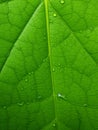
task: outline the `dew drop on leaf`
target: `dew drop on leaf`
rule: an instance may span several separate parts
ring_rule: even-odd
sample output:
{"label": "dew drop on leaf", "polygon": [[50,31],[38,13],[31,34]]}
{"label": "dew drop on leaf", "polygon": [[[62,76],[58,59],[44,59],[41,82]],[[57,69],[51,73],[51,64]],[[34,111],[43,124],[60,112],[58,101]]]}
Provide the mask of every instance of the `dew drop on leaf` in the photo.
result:
{"label": "dew drop on leaf", "polygon": [[18,104],[18,106],[23,106],[24,102],[20,102],[16,104]]}
{"label": "dew drop on leaf", "polygon": [[60,93],[59,94],[58,92],[57,97],[62,99],[66,101],[68,99]]}
{"label": "dew drop on leaf", "polygon": [[62,94],[58,93],[58,95],[56,95],[60,98],[63,97]]}
{"label": "dew drop on leaf", "polygon": [[41,64],[39,64],[38,66],[40,69],[41,65]]}
{"label": "dew drop on leaf", "polygon": [[63,0],[61,0],[60,3],[63,4],[66,2]]}
{"label": "dew drop on leaf", "polygon": [[7,109],[7,106],[3,106],[4,109]]}
{"label": "dew drop on leaf", "polygon": [[56,127],[56,124],[54,122],[52,126],[55,127]]}
{"label": "dew drop on leaf", "polygon": [[31,75],[31,73],[28,74]]}
{"label": "dew drop on leaf", "polygon": [[86,107],[89,105],[85,104],[82,106]]}
{"label": "dew drop on leaf", "polygon": [[46,58],[42,60],[44,61],[42,62],[46,62]]}
{"label": "dew drop on leaf", "polygon": [[52,71],[55,72],[55,69],[53,67]]}
{"label": "dew drop on leaf", "polygon": [[42,98],[43,97],[39,95],[37,98],[39,102]]}
{"label": "dew drop on leaf", "polygon": [[84,31],[81,30],[78,32],[82,33]]}
{"label": "dew drop on leaf", "polygon": [[58,66],[60,67],[61,65],[59,62]]}
{"label": "dew drop on leaf", "polygon": [[29,80],[25,79],[25,83],[26,82]]}
{"label": "dew drop on leaf", "polygon": [[41,96],[38,96],[38,99],[41,99]]}
{"label": "dew drop on leaf", "polygon": [[52,15],[55,17],[58,15],[55,13]]}

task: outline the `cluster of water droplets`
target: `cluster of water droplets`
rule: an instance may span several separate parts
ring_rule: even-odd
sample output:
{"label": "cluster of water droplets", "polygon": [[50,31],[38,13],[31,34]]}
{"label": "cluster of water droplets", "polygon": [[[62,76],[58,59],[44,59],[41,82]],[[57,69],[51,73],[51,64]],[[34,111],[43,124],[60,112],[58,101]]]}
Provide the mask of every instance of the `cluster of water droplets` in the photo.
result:
{"label": "cluster of water droplets", "polygon": [[[60,3],[63,4],[66,2],[63,0],[61,0]],[[55,17],[58,15],[55,13],[52,15]]]}
{"label": "cluster of water droplets", "polygon": [[[63,100],[67,101],[67,97],[66,97],[60,93],[59,94],[58,92],[57,97]],[[84,107],[88,107],[88,104],[84,103],[83,106]]]}
{"label": "cluster of water droplets", "polygon": [[[32,72],[30,72],[29,71],[28,76],[32,76],[30,75],[34,74],[33,70]],[[27,77],[23,80],[26,82],[28,82],[28,77]]]}

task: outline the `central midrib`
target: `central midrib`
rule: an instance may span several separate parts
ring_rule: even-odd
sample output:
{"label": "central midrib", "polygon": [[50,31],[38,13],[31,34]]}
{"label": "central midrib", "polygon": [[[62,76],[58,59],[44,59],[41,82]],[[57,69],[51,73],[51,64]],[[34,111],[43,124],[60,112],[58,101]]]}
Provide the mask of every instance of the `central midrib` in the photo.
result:
{"label": "central midrib", "polygon": [[56,97],[54,85],[54,78],[52,68],[53,70],[52,57],[52,51],[50,37],[50,32],[49,19],[49,0],[44,0],[45,6],[46,22],[47,30],[48,47],[48,54],[50,62],[50,67],[51,75],[52,85],[53,95],[54,109],[54,114],[55,120],[56,122],[55,123],[57,122],[57,118],[56,109],[56,103],[55,105],[56,101]]}

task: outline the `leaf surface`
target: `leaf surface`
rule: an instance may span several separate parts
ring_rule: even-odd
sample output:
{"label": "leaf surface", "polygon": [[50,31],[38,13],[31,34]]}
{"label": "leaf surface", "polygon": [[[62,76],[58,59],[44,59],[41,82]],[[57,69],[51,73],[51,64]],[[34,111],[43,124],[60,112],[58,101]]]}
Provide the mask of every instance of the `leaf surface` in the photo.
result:
{"label": "leaf surface", "polygon": [[0,130],[68,130],[98,130],[98,62],[98,28],[97,30],[98,22],[98,7],[97,0],[93,1],[93,0],[43,0],[42,1],[38,0],[22,0],[24,1],[16,0],[9,1],[7,0],[1,0],[0,3]]}

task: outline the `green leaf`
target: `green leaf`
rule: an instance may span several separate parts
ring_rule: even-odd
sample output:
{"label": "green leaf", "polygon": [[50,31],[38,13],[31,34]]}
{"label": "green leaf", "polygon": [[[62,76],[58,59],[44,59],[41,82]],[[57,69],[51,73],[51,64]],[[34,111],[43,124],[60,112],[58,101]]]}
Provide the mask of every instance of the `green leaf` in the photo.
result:
{"label": "green leaf", "polygon": [[98,130],[98,26],[98,7],[97,0],[1,0],[0,3],[0,130]]}

